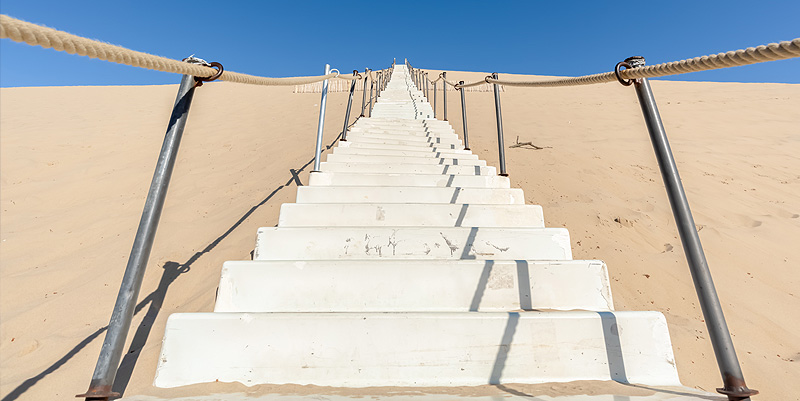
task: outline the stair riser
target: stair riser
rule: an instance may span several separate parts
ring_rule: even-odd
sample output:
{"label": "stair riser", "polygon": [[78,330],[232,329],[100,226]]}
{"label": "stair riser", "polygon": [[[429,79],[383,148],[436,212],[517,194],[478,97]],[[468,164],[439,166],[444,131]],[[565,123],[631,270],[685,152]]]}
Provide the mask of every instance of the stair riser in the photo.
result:
{"label": "stair riser", "polygon": [[442,260],[474,259],[485,260],[572,260],[568,230],[557,228],[403,228],[357,227],[327,228],[293,228],[265,227],[259,229],[254,254],[254,260],[271,260],[388,259],[411,259]]}
{"label": "stair riser", "polygon": [[355,162],[368,163],[408,164],[454,165],[479,166],[486,166],[486,162],[482,160],[465,160],[449,158],[434,158],[406,156],[389,156],[381,155],[377,156],[371,155],[355,155],[335,154],[327,155],[326,161],[331,162],[351,163]]}
{"label": "stair riser", "polygon": [[485,188],[510,188],[509,177],[493,176],[421,174],[370,174],[348,173],[333,173],[317,172],[310,175],[308,186],[405,186],[438,187]]}
{"label": "stair riser", "polygon": [[428,157],[429,158],[452,158],[460,160],[478,160],[478,156],[474,154],[469,154],[450,152],[436,152],[436,153],[429,151],[410,151],[383,149],[355,148],[351,147],[337,147],[333,149],[333,154],[352,155],[386,156]]}
{"label": "stair riser", "polygon": [[649,385],[679,385],[665,319],[661,314],[652,312],[576,312],[567,317],[543,313],[521,313],[449,314],[426,313],[392,314],[326,314],[306,313],[255,314],[221,313],[173,314],[168,320],[165,338],[154,384],[159,387],[173,387],[206,382],[242,382],[248,385],[267,383],[351,387],[382,386],[476,386],[485,384],[559,382],[582,380],[612,380]]}
{"label": "stair riser", "polygon": [[296,203],[409,203],[462,204],[507,205],[524,205],[524,193],[521,189],[515,188],[502,189],[498,188],[458,188],[436,187],[371,187],[303,186],[298,188]]}
{"label": "stair riser", "polygon": [[370,144],[394,145],[418,147],[422,149],[427,148],[439,148],[464,149],[459,143],[449,142],[430,142],[414,141],[398,140],[374,138],[356,137],[352,138],[348,137],[348,142]]}
{"label": "stair riser", "polygon": [[397,204],[393,203],[371,204],[309,204],[282,204],[278,227],[451,227],[511,227],[544,228],[542,209],[537,205],[480,205],[476,204],[462,205],[434,204]]}
{"label": "stair riser", "polygon": [[447,165],[397,165],[362,163],[331,163],[323,162],[320,167],[323,172],[373,173],[421,174],[464,175],[496,175],[496,169],[492,166],[485,167],[475,166],[463,166],[459,165],[455,166]]}
{"label": "stair riser", "polygon": [[471,261],[401,262],[385,261],[380,264],[360,261],[277,262],[271,261],[226,262],[223,268],[214,312],[448,312],[530,310],[583,310],[606,311],[613,309],[605,264],[599,261],[540,262],[534,261]]}
{"label": "stair riser", "polygon": [[424,144],[438,143],[451,144],[461,144],[461,140],[455,137],[422,137],[401,135],[383,134],[365,134],[355,133],[347,136],[347,140],[357,142],[362,139],[383,140],[409,142]]}
{"label": "stair riser", "polygon": [[374,149],[407,151],[422,152],[429,152],[434,153],[441,152],[442,154],[446,153],[472,154],[470,150],[456,149],[454,145],[446,146],[423,147],[417,146],[391,145],[371,143],[359,143],[346,141],[348,142],[339,142],[338,147],[345,148]]}

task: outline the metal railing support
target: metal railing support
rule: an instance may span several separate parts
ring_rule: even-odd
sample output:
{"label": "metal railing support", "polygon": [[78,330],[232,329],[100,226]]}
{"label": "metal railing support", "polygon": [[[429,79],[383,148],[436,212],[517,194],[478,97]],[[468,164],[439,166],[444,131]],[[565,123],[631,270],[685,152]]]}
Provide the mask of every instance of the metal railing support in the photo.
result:
{"label": "metal railing support", "polygon": [[372,116],[372,112],[374,101],[373,89],[375,88],[375,81],[373,80],[371,80],[370,89],[370,95],[369,110],[369,114],[370,118]]}
{"label": "metal railing support", "polygon": [[[716,389],[719,393],[727,395],[730,400],[750,400],[750,395],[759,394],[757,390],[749,389],[746,385],[708,265],[670,146],[648,79],[644,78],[633,82],[659,166],[687,260],[720,371],[725,387]],[[639,56],[624,60],[634,67],[644,66],[645,60]]]}
{"label": "metal railing support", "polygon": [[[320,172],[321,155],[321,151],[323,140],[324,119],[325,117],[326,106],[328,87],[329,80],[326,78],[323,82],[321,98],[316,142],[315,151],[314,168],[312,172]],[[325,64],[325,75],[330,74],[330,64]]]}
{"label": "metal railing support", "polygon": [[422,76],[424,77],[425,95],[426,99],[428,99],[430,98],[429,93],[430,86],[429,84],[430,82],[428,77],[428,73],[427,72]]}
{"label": "metal railing support", "polygon": [[366,103],[366,99],[367,81],[369,77],[369,69],[365,68],[365,73],[363,87],[362,101],[361,112],[360,117],[365,117]]}
{"label": "metal railing support", "polygon": [[446,76],[446,72],[442,72],[443,84],[442,83],[443,90],[443,109],[444,121],[448,121],[447,108],[447,87]]}
{"label": "metal railing support", "polygon": [[[463,130],[464,142],[465,150],[470,150],[468,139],[467,115],[466,109],[465,92],[463,88],[456,89],[460,92],[462,113]],[[459,85],[463,85],[465,81],[459,81]]]}
{"label": "metal railing support", "polygon": [[89,388],[86,393],[76,396],[90,400],[107,400],[111,397],[120,397],[112,389],[122,356],[134,313],[136,303],[156,233],[186,122],[197,83],[192,75],[183,75],[152,180],[116,301]]}
{"label": "metal railing support", "polygon": [[436,118],[436,114],[437,96],[437,83],[435,80],[433,83],[433,115],[434,119]]}
{"label": "metal railing support", "polygon": [[[500,169],[500,176],[508,176],[506,171],[504,142],[502,120],[501,105],[500,103],[499,88],[497,84],[493,84],[496,114],[496,119],[498,138],[499,159]],[[492,78],[496,80],[498,79],[498,73],[492,73]]]}
{"label": "metal railing support", "polygon": [[[341,141],[347,141],[346,137],[351,109],[354,93],[355,88],[357,80],[355,78],[351,83],[349,94],[348,102],[341,136]],[[353,76],[357,76],[358,72],[357,70],[353,70]]]}

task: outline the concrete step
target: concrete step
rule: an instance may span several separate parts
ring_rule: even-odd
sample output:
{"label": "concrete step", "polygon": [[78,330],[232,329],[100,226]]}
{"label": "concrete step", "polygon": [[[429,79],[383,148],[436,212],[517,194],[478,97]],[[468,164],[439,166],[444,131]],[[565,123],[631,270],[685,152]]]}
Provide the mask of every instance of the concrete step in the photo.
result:
{"label": "concrete step", "polygon": [[510,188],[510,182],[509,177],[484,175],[452,175],[430,174],[399,174],[357,173],[337,173],[315,172],[310,174],[308,185],[313,186],[403,186],[481,188]]}
{"label": "concrete step", "polygon": [[415,146],[419,148],[433,147],[438,148],[463,149],[463,146],[458,142],[451,141],[431,140],[430,142],[426,141],[402,140],[355,136],[348,136],[348,142],[358,143],[392,145],[411,146]]}
{"label": "concrete step", "polygon": [[394,150],[406,151],[425,152],[430,152],[434,153],[441,152],[442,154],[447,153],[472,154],[471,150],[466,150],[459,146],[456,150],[455,145],[448,146],[444,145],[442,146],[422,147],[415,145],[407,146],[403,145],[374,143],[352,142],[347,141],[345,142],[339,142],[337,148],[350,148],[371,149]]}
{"label": "concrete step", "polygon": [[433,128],[424,126],[418,127],[395,127],[361,126],[359,127],[352,127],[350,131],[355,132],[378,133],[392,133],[408,135],[456,135],[452,128],[437,127]]}
{"label": "concrete step", "polygon": [[443,204],[422,203],[417,204],[379,203],[339,203],[317,204],[286,203],[281,206],[281,210],[278,227],[357,227],[369,226],[400,227],[514,227],[544,228],[542,208],[537,205],[517,205]]}
{"label": "concrete step", "polygon": [[536,310],[582,310],[605,311],[613,310],[607,270],[603,261],[569,261],[553,262],[531,261],[406,261],[233,261],[224,263],[214,312],[450,312]]}
{"label": "concrete step", "polygon": [[180,313],[169,316],[154,384],[158,387],[174,387],[207,382],[240,382],[249,386],[268,383],[348,387],[386,386],[475,386],[484,384],[562,382],[581,380],[608,380],[647,385],[679,385],[666,322],[659,312],[494,312],[430,313]]}
{"label": "concrete step", "polygon": [[486,166],[486,162],[482,160],[472,159],[465,159],[441,157],[440,158],[409,156],[367,155],[347,154],[338,154],[334,153],[327,156],[326,161],[331,162],[353,163],[357,162],[366,163],[408,164],[455,165],[478,166]]}
{"label": "concrete step", "polygon": [[428,150],[413,151],[407,150],[381,149],[376,149],[352,147],[342,147],[341,146],[333,148],[333,154],[371,155],[380,156],[401,156],[418,157],[441,158],[453,158],[461,160],[477,160],[478,156],[474,154],[449,152],[448,151],[435,153]]}
{"label": "concrete step", "polygon": [[463,204],[524,205],[524,192],[517,188],[475,188],[441,187],[402,187],[390,186],[376,187],[356,186],[352,187],[338,186],[303,186],[298,187],[296,203],[395,203],[399,204],[412,203]]}
{"label": "concrete step", "polygon": [[340,227],[328,228],[324,227],[302,228],[264,227],[258,230],[253,260],[286,260],[367,259],[434,259],[555,260],[572,260],[568,230],[561,228],[488,228],[468,227],[442,228]]}
{"label": "concrete step", "polygon": [[449,144],[461,144],[461,140],[454,136],[452,137],[437,137],[414,136],[406,135],[384,134],[372,134],[352,133],[347,136],[348,141],[358,142],[362,139],[386,140],[395,141],[412,142],[422,144],[438,143]]}
{"label": "concrete step", "polygon": [[354,163],[322,162],[320,169],[324,172],[374,173],[418,174],[467,175],[496,175],[496,168],[492,166],[483,167],[479,166],[447,165],[426,165],[422,164],[412,165],[396,165],[376,163]]}

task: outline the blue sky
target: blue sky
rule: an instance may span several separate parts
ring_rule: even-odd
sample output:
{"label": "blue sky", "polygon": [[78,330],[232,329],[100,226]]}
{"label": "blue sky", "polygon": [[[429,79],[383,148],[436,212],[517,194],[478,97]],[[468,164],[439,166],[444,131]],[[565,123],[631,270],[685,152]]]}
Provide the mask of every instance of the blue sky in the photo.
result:
{"label": "blue sky", "polygon": [[[364,2],[272,1],[102,1],[2,0],[0,13],[141,51],[177,59],[193,54],[210,61],[218,61],[232,71],[275,77],[321,74],[326,62],[344,72],[354,69],[386,67],[395,56],[400,62],[406,56],[415,66],[435,69],[574,76],[609,71],[620,60],[631,55],[643,55],[653,64],[800,37],[800,1],[675,1],[665,2],[573,1],[452,1],[380,1]],[[180,80],[176,75],[133,68],[4,40],[0,40],[0,86],[121,85],[172,84]],[[800,83],[800,58],[723,70],[686,74],[671,78],[679,80]]]}

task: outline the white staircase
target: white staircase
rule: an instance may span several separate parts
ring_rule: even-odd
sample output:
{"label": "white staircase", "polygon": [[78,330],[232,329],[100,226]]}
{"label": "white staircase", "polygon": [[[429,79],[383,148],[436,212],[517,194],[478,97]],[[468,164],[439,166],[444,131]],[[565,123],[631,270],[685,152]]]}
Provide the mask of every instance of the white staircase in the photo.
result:
{"label": "white staircase", "polygon": [[433,119],[431,106],[413,85],[404,66],[398,65],[369,118],[361,118],[305,187],[299,187],[296,203],[283,205],[278,226],[259,229],[253,261],[228,262],[224,265],[214,312],[174,314],[169,318],[155,382],[156,387],[173,387],[208,382],[239,382],[249,385],[269,383],[349,387],[384,386],[475,386],[488,384],[563,382],[579,380],[615,381],[653,386],[680,386],[665,319],[659,312],[614,312],[606,266],[602,261],[572,260],[568,230],[544,227],[541,207],[525,204],[522,190],[510,188],[509,181],[464,148],[447,122]]}

